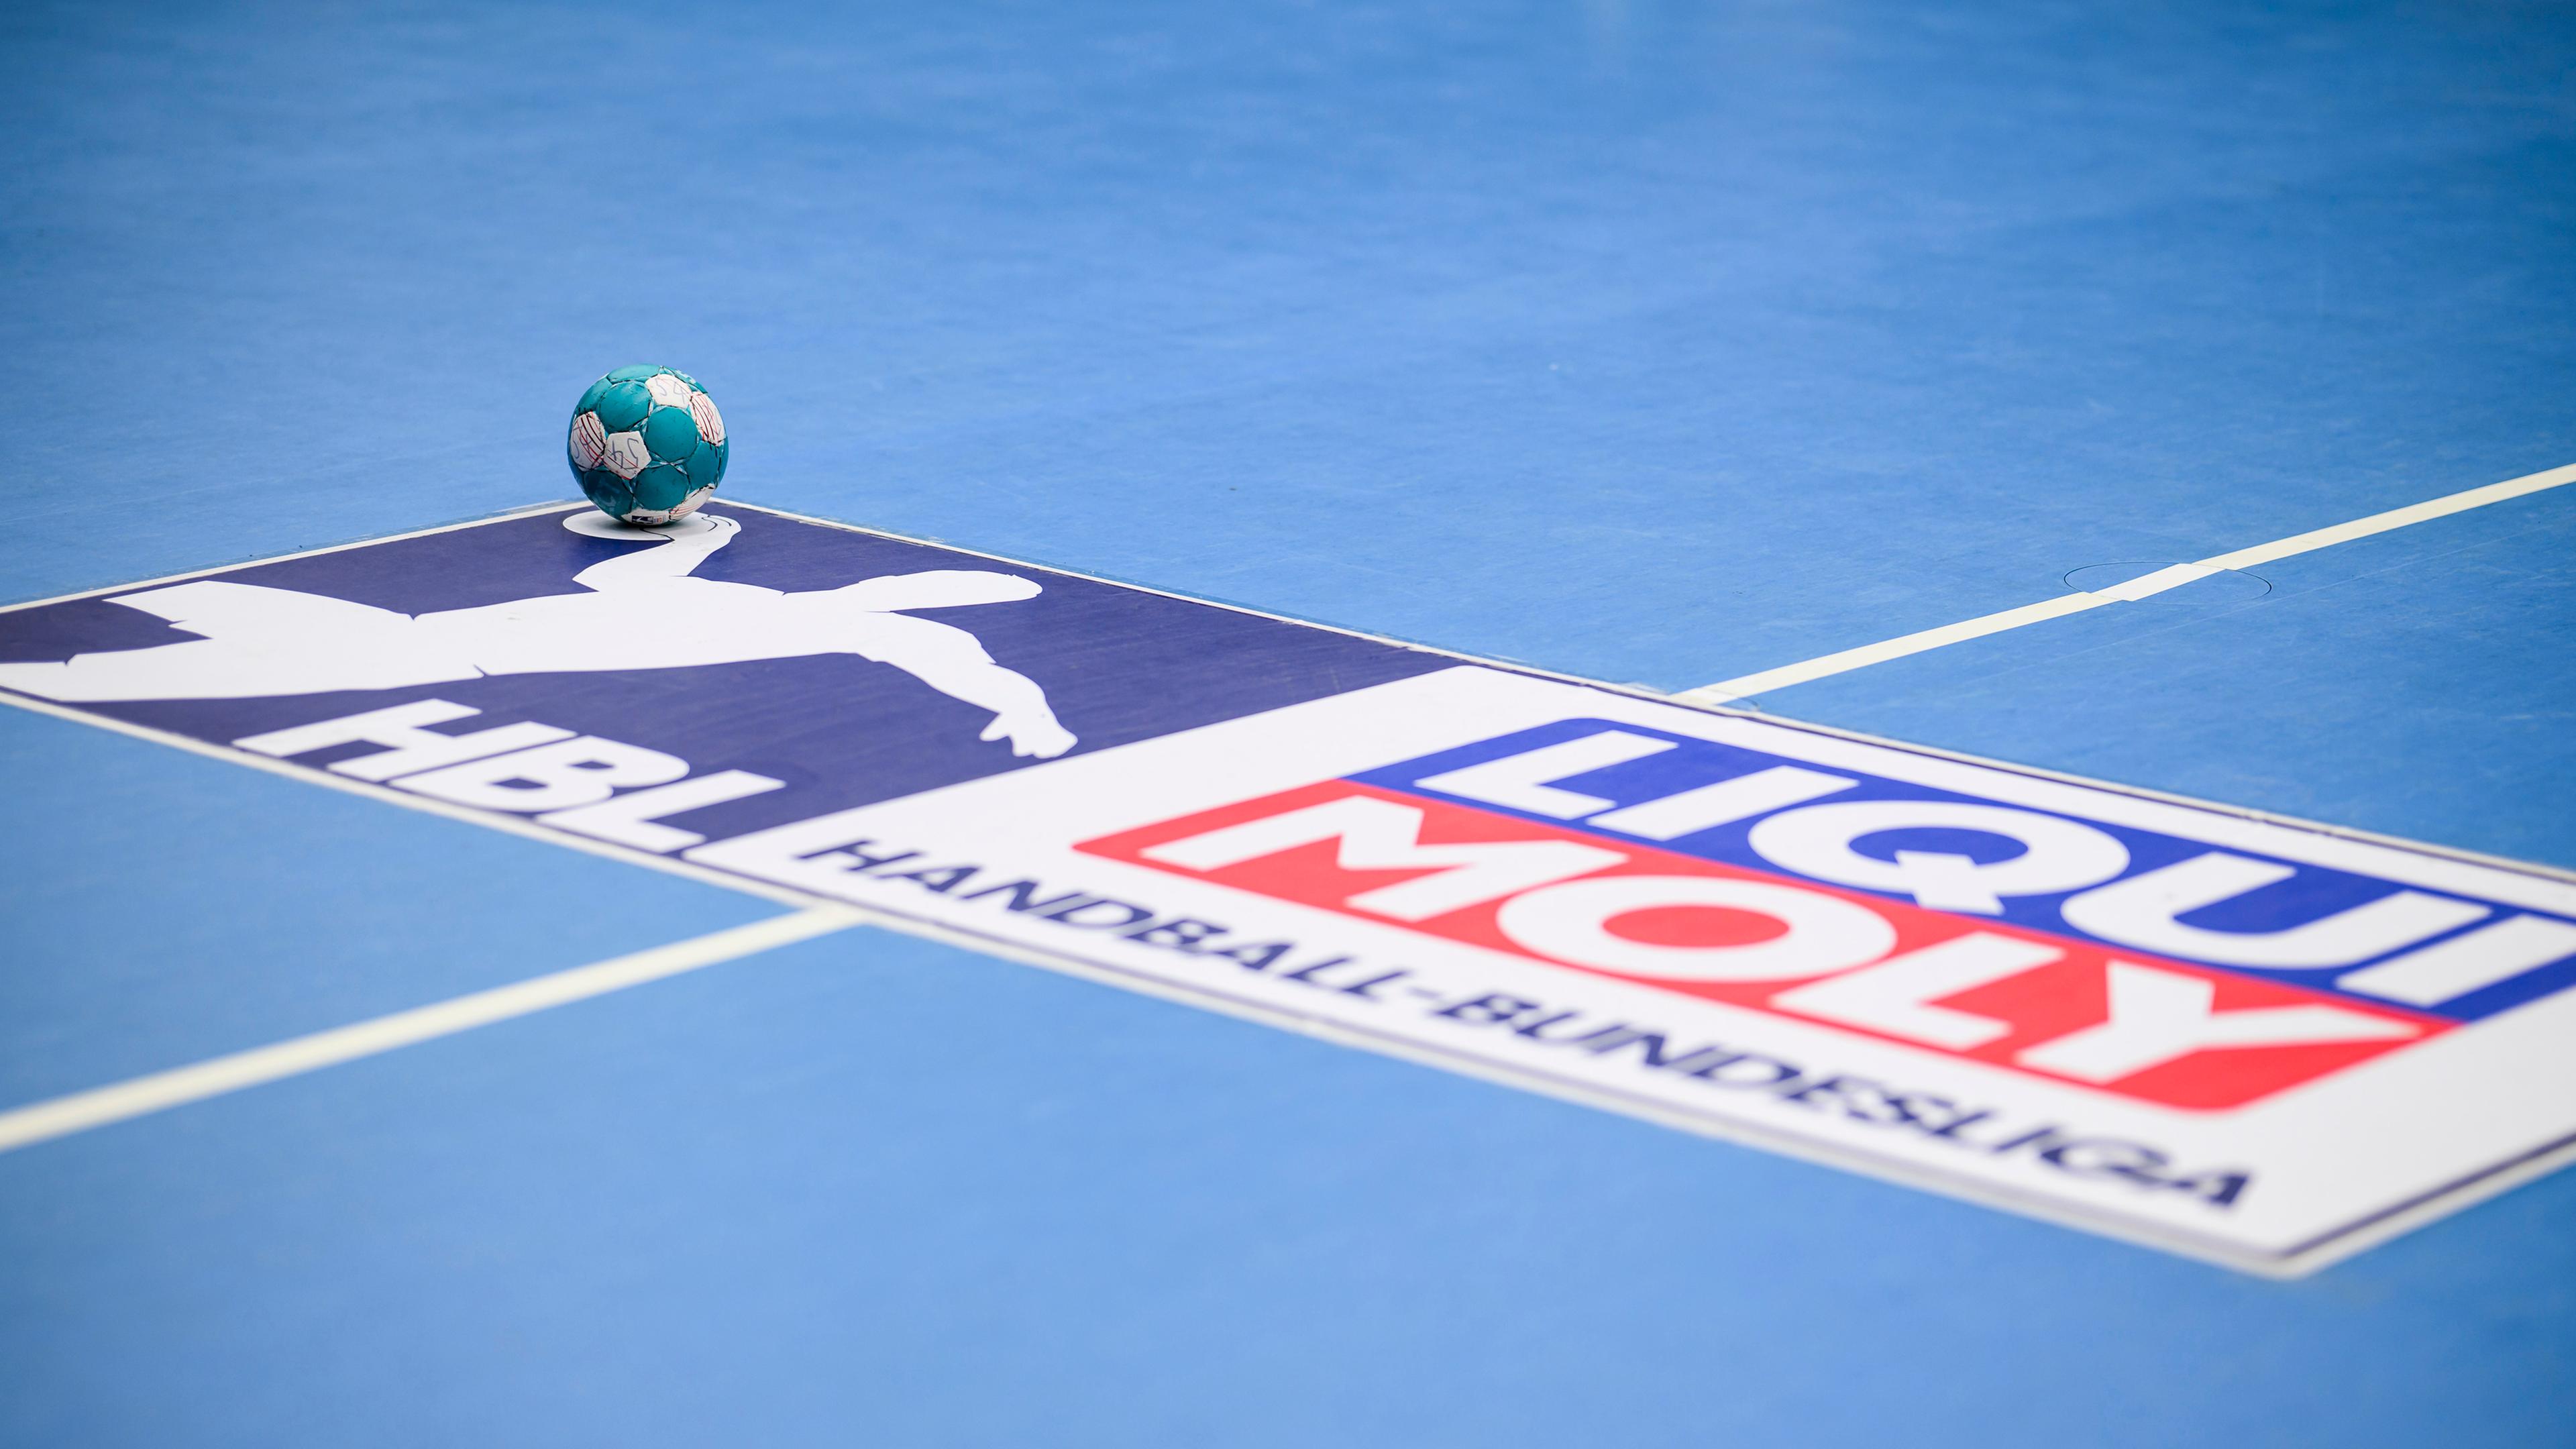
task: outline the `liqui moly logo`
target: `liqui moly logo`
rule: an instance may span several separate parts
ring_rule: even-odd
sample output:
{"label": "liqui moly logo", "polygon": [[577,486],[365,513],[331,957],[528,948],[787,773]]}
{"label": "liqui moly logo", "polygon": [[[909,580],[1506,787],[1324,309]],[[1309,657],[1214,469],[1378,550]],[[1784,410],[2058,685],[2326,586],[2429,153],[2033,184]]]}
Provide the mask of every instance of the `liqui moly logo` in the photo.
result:
{"label": "liqui moly logo", "polygon": [[1087,841],[1080,850],[1568,968],[1795,1018],[2166,1106],[2206,1110],[2236,1108],[2560,989],[2576,977],[2576,920],[2057,810],[2044,810],[1604,720],[1572,720]]}

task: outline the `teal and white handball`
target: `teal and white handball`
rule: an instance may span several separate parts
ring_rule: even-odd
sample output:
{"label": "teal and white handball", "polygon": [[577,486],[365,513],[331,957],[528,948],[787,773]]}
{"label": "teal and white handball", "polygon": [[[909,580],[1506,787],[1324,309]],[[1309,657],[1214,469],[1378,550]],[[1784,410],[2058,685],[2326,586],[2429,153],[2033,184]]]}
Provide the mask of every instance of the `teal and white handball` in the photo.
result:
{"label": "teal and white handball", "polygon": [[692,377],[667,367],[633,366],[615,370],[592,384],[579,399],[570,426],[567,461],[587,497],[611,517],[630,524],[661,525],[689,515],[715,490],[725,470],[728,451],[724,423],[711,399]]}

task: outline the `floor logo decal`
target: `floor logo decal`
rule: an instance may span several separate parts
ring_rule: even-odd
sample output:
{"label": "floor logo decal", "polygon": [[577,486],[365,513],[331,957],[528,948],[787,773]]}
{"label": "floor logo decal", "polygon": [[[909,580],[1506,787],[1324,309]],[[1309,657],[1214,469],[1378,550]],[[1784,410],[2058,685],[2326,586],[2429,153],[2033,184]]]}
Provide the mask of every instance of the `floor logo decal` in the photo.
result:
{"label": "floor logo decal", "polygon": [[805,898],[851,902],[1099,977],[1676,1124],[1796,1152],[2266,1272],[2303,1271],[2537,1167],[2576,1137],[2576,884],[2554,875],[1745,716],[1714,714],[1359,636],[741,506],[650,537],[558,509],[0,612],[0,686],[26,704],[114,724]]}

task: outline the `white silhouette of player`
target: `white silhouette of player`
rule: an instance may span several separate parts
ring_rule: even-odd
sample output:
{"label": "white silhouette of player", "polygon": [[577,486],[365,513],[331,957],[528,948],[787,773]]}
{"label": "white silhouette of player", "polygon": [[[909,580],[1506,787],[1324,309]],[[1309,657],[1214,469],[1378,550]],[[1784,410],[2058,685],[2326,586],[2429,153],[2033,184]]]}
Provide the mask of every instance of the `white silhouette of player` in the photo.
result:
{"label": "white silhouette of player", "polygon": [[740,530],[731,518],[707,517],[709,526],[593,565],[574,576],[589,591],[411,616],[318,594],[215,579],[121,595],[112,602],[161,617],[203,639],[130,650],[83,654],[66,662],[0,664],[0,686],[63,702],[252,697],[404,687],[498,675],[663,668],[844,653],[895,666],[942,693],[994,713],[980,738],[1007,741],[1016,755],[1054,758],[1074,746],[1036,682],[997,663],[967,630],[897,612],[1023,600],[1042,591],[1027,578],[983,570],[943,570],[869,578],[837,589],[791,592],[691,577],[694,569]]}

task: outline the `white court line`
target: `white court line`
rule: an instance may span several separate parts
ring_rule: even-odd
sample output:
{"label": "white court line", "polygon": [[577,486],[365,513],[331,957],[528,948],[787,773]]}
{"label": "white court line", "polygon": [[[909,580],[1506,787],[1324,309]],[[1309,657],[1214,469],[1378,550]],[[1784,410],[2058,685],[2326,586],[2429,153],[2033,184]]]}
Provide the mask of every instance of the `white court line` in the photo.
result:
{"label": "white court line", "polygon": [[2189,563],[2176,564],[2097,592],[2079,592],[1678,692],[1670,698],[1687,704],[1716,705],[2114,603],[2136,601],[2224,570],[2242,569],[2576,482],[2576,463],[2518,478],[2475,488]]}
{"label": "white court line", "polygon": [[816,907],[570,969],[0,1112],[0,1153],[10,1150],[707,967],[861,924],[869,918],[853,908]]}

